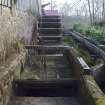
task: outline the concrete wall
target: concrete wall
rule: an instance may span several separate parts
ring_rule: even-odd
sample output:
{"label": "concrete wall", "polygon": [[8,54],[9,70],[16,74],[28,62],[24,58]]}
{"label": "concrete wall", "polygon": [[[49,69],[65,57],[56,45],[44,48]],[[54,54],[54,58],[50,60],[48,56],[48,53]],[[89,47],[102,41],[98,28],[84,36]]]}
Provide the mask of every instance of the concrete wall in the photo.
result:
{"label": "concrete wall", "polygon": [[[14,0],[16,1],[12,0],[12,3],[11,0],[0,0],[0,4],[1,2],[4,6],[5,5],[9,7],[12,7],[14,11],[14,7],[16,7],[17,10],[26,11],[30,10],[36,17],[37,14],[37,16],[41,14],[41,0],[16,0],[18,1]],[[14,4],[15,4],[15,5],[14,6]]]}
{"label": "concrete wall", "polygon": [[[8,102],[11,95],[12,89],[12,85],[11,85],[13,78],[15,78],[17,74],[18,74],[21,67],[21,65],[20,60],[23,59],[22,56],[18,56],[15,47],[17,46],[16,44],[18,40],[24,39],[25,43],[28,44],[29,44],[32,36],[33,30],[34,26],[35,28],[37,18],[33,16],[33,15],[29,13],[16,10],[13,11],[13,14],[11,14],[11,11],[7,8],[2,8],[2,14],[0,14],[0,105],[7,105]],[[7,54],[8,55],[8,59],[5,58],[7,58]],[[6,59],[5,61],[2,60]]]}
{"label": "concrete wall", "polygon": [[24,12],[18,11],[14,11],[13,15],[12,16],[9,9],[3,9],[2,11],[2,15],[0,17],[0,36],[4,36],[4,35],[8,36],[8,35],[12,37],[18,37],[16,36],[25,37],[25,38],[28,42],[31,37],[33,28],[33,23],[35,23],[35,18],[30,14]]}
{"label": "concrete wall", "polygon": [[36,16],[42,15],[41,14],[41,0],[18,0],[16,6],[17,9],[24,11],[30,11]]}
{"label": "concrete wall", "polygon": [[14,51],[16,46],[17,46],[17,42],[22,39],[24,39],[25,43],[29,44],[32,36],[33,30],[36,20],[36,18],[30,14],[26,12],[17,11],[13,11],[15,12],[11,15],[11,13],[9,9],[4,8],[2,11],[2,15],[0,15],[0,61],[4,61],[7,57],[10,57],[13,52],[16,52]]}
{"label": "concrete wall", "polygon": [[72,50],[69,50],[68,54],[68,58],[70,62],[71,65],[72,63],[72,67],[74,70],[75,79],[76,78],[79,80],[78,85],[79,83],[80,95],[82,99],[82,101],[84,100],[87,105],[105,105],[105,95],[100,88],[96,82],[93,76],[91,75],[89,75],[85,74],[84,69],[81,65],[78,59],[79,56],[77,55],[75,50],[74,49],[70,49]]}
{"label": "concrete wall", "polygon": [[16,55],[10,60],[8,60],[10,61],[5,64],[7,65],[4,65],[0,66],[0,105],[7,105],[9,101],[12,94],[12,83],[13,79],[18,77],[20,73],[21,65],[20,61],[21,63],[22,59],[23,61],[25,57],[25,53],[20,53],[22,54]]}
{"label": "concrete wall", "polygon": [[[20,72],[21,65],[20,61],[25,58],[24,57],[24,56],[20,54],[21,55],[17,55],[16,49],[15,49],[17,41],[23,39],[24,39],[25,43],[28,44],[29,44],[32,37],[33,32],[33,28],[35,31],[35,27],[37,19],[38,18],[34,17],[37,16],[37,13],[34,14],[36,15],[34,16],[28,12],[24,12],[17,9],[17,10],[12,11],[12,15],[10,9],[3,7],[2,8],[2,14],[0,14],[0,105],[7,105],[9,99],[11,95],[12,89],[11,84],[14,78],[18,75],[19,75],[19,70]],[[6,58],[8,54],[8,60],[7,58],[5,62],[1,62]],[[38,11],[38,7],[36,7],[37,9]]]}

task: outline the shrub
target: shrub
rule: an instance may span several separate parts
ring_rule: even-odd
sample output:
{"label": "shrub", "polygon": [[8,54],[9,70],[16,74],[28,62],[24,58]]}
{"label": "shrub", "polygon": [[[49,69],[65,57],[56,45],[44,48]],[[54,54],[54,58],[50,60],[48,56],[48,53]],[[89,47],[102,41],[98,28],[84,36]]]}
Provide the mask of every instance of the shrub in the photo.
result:
{"label": "shrub", "polygon": [[[104,27],[101,26],[104,26],[100,23],[102,22],[98,23],[94,23],[97,25],[93,26],[87,26],[89,25],[85,26],[79,24],[75,24],[73,28],[75,30],[81,33],[82,34],[86,35],[86,36],[94,39],[100,43],[101,44],[105,44],[105,34]],[[104,24],[104,23],[103,22],[103,24]]]}

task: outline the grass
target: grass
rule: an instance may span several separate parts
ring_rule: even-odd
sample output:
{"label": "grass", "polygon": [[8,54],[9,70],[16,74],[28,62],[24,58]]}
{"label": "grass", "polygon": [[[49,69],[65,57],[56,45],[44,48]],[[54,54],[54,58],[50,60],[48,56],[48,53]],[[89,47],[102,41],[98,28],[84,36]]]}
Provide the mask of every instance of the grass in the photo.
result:
{"label": "grass", "polygon": [[82,57],[89,66],[93,66],[98,62],[96,61],[97,62],[93,61],[93,60],[90,55],[89,52],[79,46],[77,42],[70,36],[68,36],[64,38],[64,42],[69,45],[73,47],[77,50],[79,56]]}
{"label": "grass", "polygon": [[33,70],[29,67],[25,67],[24,71],[20,74],[20,79],[31,79],[40,80],[40,78],[38,74],[37,74],[35,70]]}
{"label": "grass", "polygon": [[87,64],[91,66],[95,66],[96,62],[94,61],[93,60],[88,52],[83,49],[78,47],[77,49],[79,56],[83,57],[83,58],[86,62]]}
{"label": "grass", "polygon": [[67,36],[65,37],[64,38],[64,42],[69,45],[73,45],[72,46],[75,44],[71,37],[72,36]]}
{"label": "grass", "polygon": [[91,38],[95,40],[99,43],[101,44],[105,44],[105,26],[93,25],[94,26],[86,25],[78,24],[74,24],[74,25],[73,29],[81,33],[86,36]]}

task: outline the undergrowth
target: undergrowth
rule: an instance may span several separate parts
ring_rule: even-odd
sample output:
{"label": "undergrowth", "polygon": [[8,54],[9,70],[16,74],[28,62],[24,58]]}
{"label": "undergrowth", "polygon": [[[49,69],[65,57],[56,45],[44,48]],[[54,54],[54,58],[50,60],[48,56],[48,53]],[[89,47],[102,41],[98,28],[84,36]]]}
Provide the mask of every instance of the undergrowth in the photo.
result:
{"label": "undergrowth", "polygon": [[[76,24],[75,23],[73,29],[81,33],[86,36],[91,38],[95,40],[101,44],[105,44],[105,26],[101,25],[102,26],[98,25],[97,24],[99,23],[96,24],[92,26],[88,25]],[[101,23],[100,22],[100,24],[101,24]]]}
{"label": "undergrowth", "polygon": [[64,38],[64,42],[69,45],[73,47],[77,50],[79,56],[82,57],[89,66],[94,66],[96,64],[95,60],[94,62],[90,55],[85,49],[81,48],[75,40],[72,40],[74,39],[70,36],[68,36]]}

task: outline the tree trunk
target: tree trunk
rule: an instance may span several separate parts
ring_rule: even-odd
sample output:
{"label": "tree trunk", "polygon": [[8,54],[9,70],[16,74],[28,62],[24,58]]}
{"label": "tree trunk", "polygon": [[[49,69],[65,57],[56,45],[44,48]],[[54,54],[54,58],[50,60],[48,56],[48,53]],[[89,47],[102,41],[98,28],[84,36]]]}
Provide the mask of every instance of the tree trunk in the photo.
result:
{"label": "tree trunk", "polygon": [[94,12],[95,7],[94,0],[92,0],[92,21],[94,24],[95,18],[95,10]]}
{"label": "tree trunk", "polygon": [[90,4],[90,0],[86,0],[88,1],[89,12],[90,18],[91,25],[92,23],[92,17]]}
{"label": "tree trunk", "polygon": [[105,22],[105,0],[103,0],[103,6],[102,17]]}

